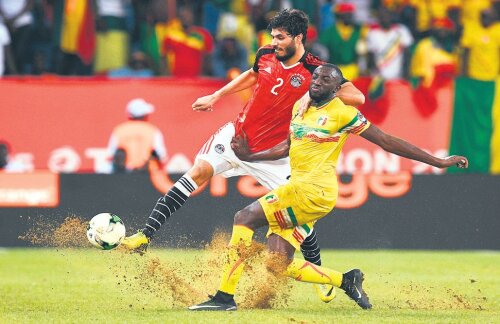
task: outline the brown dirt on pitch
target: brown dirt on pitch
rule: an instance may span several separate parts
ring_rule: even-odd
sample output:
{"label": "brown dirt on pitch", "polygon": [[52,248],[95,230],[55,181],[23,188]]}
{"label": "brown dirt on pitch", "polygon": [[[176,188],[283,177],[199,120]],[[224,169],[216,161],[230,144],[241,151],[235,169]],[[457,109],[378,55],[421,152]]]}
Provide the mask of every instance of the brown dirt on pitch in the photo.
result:
{"label": "brown dirt on pitch", "polygon": [[[135,276],[131,278],[135,281],[132,285],[149,294],[162,299],[166,304],[170,303],[172,307],[184,307],[207,300],[207,293],[215,293],[218,282],[219,271],[222,263],[221,255],[217,252],[227,245],[228,233],[219,232],[215,233],[211,242],[204,247],[206,252],[201,256],[195,258],[193,262],[184,260],[181,261],[163,260],[154,254],[154,250],[150,250],[144,255],[137,258],[137,260],[141,265],[137,267],[142,270]],[[126,257],[130,253],[127,249],[118,249]]]}
{"label": "brown dirt on pitch", "polygon": [[220,230],[216,230],[212,236],[211,241],[204,246],[206,260],[215,269],[218,267],[222,266],[222,255],[226,250],[229,243],[231,234]]}
{"label": "brown dirt on pitch", "polygon": [[27,241],[36,246],[59,247],[63,248],[78,247],[84,247],[89,245],[86,236],[86,230],[88,222],[84,221],[80,218],[76,216],[69,216],[60,224],[52,223],[46,220],[36,219],[27,231],[27,232],[19,237],[19,239]]}
{"label": "brown dirt on pitch", "polygon": [[205,245],[203,256],[195,257],[193,262],[180,261],[178,262],[164,261],[157,257],[152,256],[149,251],[144,257],[148,257],[147,265],[140,275],[140,286],[155,296],[166,300],[170,300],[173,307],[183,306],[184,307],[199,303],[207,300],[209,294],[214,294],[217,288],[223,263],[222,252],[227,246],[229,235],[224,232],[218,231],[214,233],[211,242]]}
{"label": "brown dirt on pitch", "polygon": [[[199,303],[208,299],[208,294],[214,294],[217,290],[224,263],[224,257],[227,251],[230,236],[227,232],[216,231],[210,242],[206,244],[202,255],[195,257],[193,261],[164,261],[149,252],[143,257],[146,264],[142,272],[135,277],[138,281],[135,285],[155,296],[162,299],[167,303],[171,301],[172,307],[187,306]],[[276,258],[268,259],[265,245],[254,241],[250,247],[243,248],[239,251],[240,255],[246,259],[246,264],[235,298],[238,304],[239,308],[250,309],[260,308],[261,309],[277,307],[288,303],[289,280],[283,276],[268,271],[266,265],[266,259],[269,267],[276,268],[281,262]]]}
{"label": "brown dirt on pitch", "polygon": [[412,282],[399,288],[404,298],[394,297],[394,300],[386,305],[390,308],[397,309],[428,310],[447,310],[452,309],[475,310],[481,310],[485,309],[482,304],[485,300],[484,296],[472,291],[468,291],[460,293],[453,289],[442,287],[438,288],[434,287],[429,287]]}
{"label": "brown dirt on pitch", "polygon": [[[282,260],[275,257],[269,257],[266,244],[254,241],[249,247],[240,246],[238,250],[239,256],[245,259],[245,267],[237,289],[235,298],[239,308],[246,309],[264,309],[276,307],[287,304],[288,300],[289,280],[282,275],[268,271],[268,267],[276,269],[278,265],[282,264]],[[224,258],[227,252],[230,235],[226,232],[220,231],[216,231],[213,236],[211,241],[205,247],[206,252],[203,259],[196,263],[204,268],[199,274],[205,283],[211,283],[210,285],[204,284],[204,289],[211,292],[216,292],[224,264]]]}
{"label": "brown dirt on pitch", "polygon": [[89,245],[86,234],[88,224],[89,223],[76,216],[66,217],[63,223],[54,230],[52,244],[57,247],[65,248],[80,247],[88,247]]}
{"label": "brown dirt on pitch", "polygon": [[[288,304],[290,285],[289,279],[282,274],[286,267],[286,258],[263,250],[259,250],[259,259],[255,258],[249,262],[246,272],[251,281],[250,285],[246,287],[241,305],[241,308],[252,309],[265,309],[283,307]],[[256,242],[260,249],[266,246]]]}
{"label": "brown dirt on pitch", "polygon": [[48,223],[42,220],[34,220],[30,228],[23,234],[18,237],[21,240],[27,241],[33,245],[38,246],[51,246],[53,238],[52,236],[56,226],[53,224]]}
{"label": "brown dirt on pitch", "polygon": [[217,291],[220,280],[221,272],[224,265],[224,257],[230,238],[230,234],[219,230],[216,230],[213,235],[211,241],[204,246],[203,254],[195,259],[195,267],[197,268],[194,274],[197,279],[193,284],[200,284],[200,288],[205,292],[205,300],[208,294],[213,294]]}
{"label": "brown dirt on pitch", "polygon": [[147,262],[147,264],[140,276],[141,280],[141,287],[158,297],[163,298],[169,296],[172,298],[174,306],[184,306],[192,304],[202,299],[203,295],[193,288],[190,283],[191,281],[189,276],[182,275],[185,269],[185,266],[181,264],[175,264],[163,262],[157,257],[152,257]]}

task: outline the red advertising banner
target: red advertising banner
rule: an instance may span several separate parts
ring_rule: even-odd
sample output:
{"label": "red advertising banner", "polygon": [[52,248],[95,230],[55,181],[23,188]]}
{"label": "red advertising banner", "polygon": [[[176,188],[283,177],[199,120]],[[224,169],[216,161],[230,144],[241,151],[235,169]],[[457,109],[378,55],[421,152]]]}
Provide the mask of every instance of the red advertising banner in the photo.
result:
{"label": "red advertising banner", "polygon": [[[6,79],[0,80],[0,138],[10,142],[12,149],[12,158],[26,171],[37,169],[59,172],[99,172],[108,160],[106,149],[111,132],[116,125],[126,120],[125,106],[131,99],[142,98],[154,105],[156,109],[149,120],[160,128],[163,133],[170,159],[166,168],[171,172],[182,172],[190,166],[199,149],[212,133],[227,122],[233,120],[244,105],[246,99],[238,95],[228,96],[217,103],[213,112],[192,112],[191,105],[198,97],[212,93],[223,85],[224,81],[207,79],[187,80],[170,79],[132,80],[65,79],[49,77],[49,78]],[[451,88],[443,89],[439,95],[439,110],[427,120],[420,116],[411,98],[411,89],[406,83],[393,82],[386,85],[389,106],[387,118],[377,126],[394,135],[405,139],[435,154],[443,155],[447,152],[451,115]],[[408,171],[415,173],[438,173],[432,168],[391,155],[361,138],[351,138],[347,143],[338,165],[339,173],[391,172]]]}
{"label": "red advertising banner", "polygon": [[35,173],[15,174],[10,174],[0,173],[0,207],[57,207],[59,204],[59,175],[51,172],[33,172]]}

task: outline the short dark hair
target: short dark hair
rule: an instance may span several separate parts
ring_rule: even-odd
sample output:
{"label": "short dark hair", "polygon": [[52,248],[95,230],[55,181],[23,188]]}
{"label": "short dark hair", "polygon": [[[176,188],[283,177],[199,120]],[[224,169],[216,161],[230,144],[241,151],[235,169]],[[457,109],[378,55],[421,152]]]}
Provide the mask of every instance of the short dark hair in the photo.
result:
{"label": "short dark hair", "polygon": [[338,78],[341,82],[344,78],[342,72],[338,66],[334,64],[330,63],[325,63],[320,66],[322,66],[333,70],[334,74],[333,72],[334,77]]}
{"label": "short dark hair", "polygon": [[284,9],[276,14],[271,20],[269,24],[268,29],[283,29],[285,30],[294,37],[300,34],[303,36],[302,43],[305,44],[309,20],[307,15],[303,11],[296,9]]}

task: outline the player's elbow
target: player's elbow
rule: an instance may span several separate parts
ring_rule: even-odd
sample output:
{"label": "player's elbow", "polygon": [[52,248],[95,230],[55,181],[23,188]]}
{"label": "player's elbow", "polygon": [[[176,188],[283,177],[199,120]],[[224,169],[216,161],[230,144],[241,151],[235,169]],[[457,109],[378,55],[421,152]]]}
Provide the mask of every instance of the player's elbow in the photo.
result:
{"label": "player's elbow", "polygon": [[280,150],[276,159],[279,159],[284,158],[289,156],[289,147],[290,146],[286,147]]}
{"label": "player's elbow", "polygon": [[364,104],[366,99],[363,93],[360,92],[357,96],[358,103],[357,106],[362,105]]}
{"label": "player's elbow", "polygon": [[339,89],[338,95],[342,101],[346,104],[354,106],[359,106],[364,104],[365,102],[365,97],[363,93],[350,82],[347,82],[342,85],[340,91]]}
{"label": "player's elbow", "polygon": [[357,93],[345,94],[347,95],[340,94],[339,97],[344,103],[345,104],[353,106],[360,106],[364,104],[365,102],[365,96],[360,92],[355,92]]}

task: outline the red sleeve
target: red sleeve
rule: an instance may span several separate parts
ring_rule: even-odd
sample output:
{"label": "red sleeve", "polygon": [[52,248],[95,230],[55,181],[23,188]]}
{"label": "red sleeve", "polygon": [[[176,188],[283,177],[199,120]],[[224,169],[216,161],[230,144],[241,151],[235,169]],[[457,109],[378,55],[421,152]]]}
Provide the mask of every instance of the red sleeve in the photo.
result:
{"label": "red sleeve", "polygon": [[258,49],[253,67],[254,72],[258,72],[259,69],[258,64],[259,61],[262,56],[266,54],[274,53],[274,50],[272,46],[271,45],[267,45]]}

